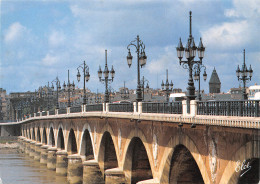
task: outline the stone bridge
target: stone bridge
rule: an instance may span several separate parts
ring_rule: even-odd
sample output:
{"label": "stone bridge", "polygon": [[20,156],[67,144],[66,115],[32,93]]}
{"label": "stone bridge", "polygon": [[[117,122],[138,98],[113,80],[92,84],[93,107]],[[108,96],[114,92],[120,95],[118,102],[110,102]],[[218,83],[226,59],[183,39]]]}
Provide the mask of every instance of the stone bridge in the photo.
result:
{"label": "stone bridge", "polygon": [[20,127],[21,133],[20,140],[22,149],[32,157],[42,163],[47,164],[47,168],[55,170],[58,175],[66,175],[70,183],[107,183],[111,184],[124,183],[160,183],[164,184],[173,183],[190,183],[197,184],[201,183],[212,184],[259,183],[260,133],[259,127],[260,117],[255,117],[214,116],[198,115],[191,105],[191,114],[142,113],[142,102],[134,112],[110,112],[108,106],[102,111],[86,112],[86,107],[82,106],[81,112],[71,113],[68,108],[66,113],[60,115],[58,111],[53,115],[29,117],[25,120],[13,123]]}

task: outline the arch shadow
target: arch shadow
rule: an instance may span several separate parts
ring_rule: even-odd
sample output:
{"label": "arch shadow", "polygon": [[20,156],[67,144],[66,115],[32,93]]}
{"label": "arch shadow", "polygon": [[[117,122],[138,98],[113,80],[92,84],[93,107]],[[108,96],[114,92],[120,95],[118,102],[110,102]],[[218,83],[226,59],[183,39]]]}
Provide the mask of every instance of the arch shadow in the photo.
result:
{"label": "arch shadow", "polygon": [[92,141],[89,130],[87,129],[85,129],[82,136],[80,150],[80,155],[85,156],[85,159],[88,160],[94,159],[94,152],[93,148]]}
{"label": "arch shadow", "polygon": [[142,141],[139,137],[133,137],[131,140],[126,153],[125,157],[125,161],[123,167],[124,172],[127,183],[135,184],[137,182],[149,179],[153,179],[153,177],[150,164],[146,150],[146,149]]}
{"label": "arch shadow", "polygon": [[105,131],[102,136],[99,149],[98,156],[98,160],[99,166],[104,177],[104,174],[105,170],[113,168],[117,168],[118,166],[118,161],[116,153],[115,147],[111,134],[107,131]]}
{"label": "arch shadow", "polygon": [[43,144],[47,144],[47,139],[46,128],[44,126],[42,136],[42,142]]}
{"label": "arch shadow", "polygon": [[78,152],[77,147],[76,137],[73,129],[71,128],[69,133],[67,147],[67,151],[69,155],[72,154],[76,154]]}
{"label": "arch shadow", "polygon": [[57,142],[57,148],[63,150],[65,149],[64,138],[63,131],[61,127],[60,127],[58,131]]}
{"label": "arch shadow", "polygon": [[37,131],[37,136],[36,140],[37,142],[41,142],[41,138],[40,129],[38,126]]}
{"label": "arch shadow", "polygon": [[48,145],[50,145],[54,147],[55,146],[55,142],[54,131],[53,127],[50,127],[49,136],[49,141]]}
{"label": "arch shadow", "polygon": [[[173,166],[175,167],[175,165],[176,164],[172,165],[172,161],[175,163],[178,163],[178,160],[172,160],[174,155],[177,148],[177,152],[180,153],[182,152],[188,154],[189,158],[189,160],[193,160],[192,163],[193,161],[192,167],[196,169],[195,165],[197,165],[199,171],[202,177],[203,181],[203,183],[211,183],[205,164],[202,158],[201,159],[201,155],[192,139],[188,136],[186,134],[182,133],[181,135],[176,135],[172,137],[165,148],[165,150],[163,154],[159,168],[160,171],[159,176],[160,183],[167,184],[170,182],[170,174]],[[180,159],[179,158],[180,163],[183,163],[180,161],[185,161]],[[177,146],[182,145],[181,148]]]}

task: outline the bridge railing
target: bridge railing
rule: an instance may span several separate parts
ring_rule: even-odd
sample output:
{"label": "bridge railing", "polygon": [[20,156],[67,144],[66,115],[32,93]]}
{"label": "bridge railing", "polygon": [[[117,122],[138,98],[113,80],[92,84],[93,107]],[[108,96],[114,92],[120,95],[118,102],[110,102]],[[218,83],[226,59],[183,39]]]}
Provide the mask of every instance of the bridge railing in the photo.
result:
{"label": "bridge railing", "polygon": [[162,103],[144,102],[142,104],[142,112],[145,113],[155,113],[172,114],[182,114],[182,102],[178,102]]}
{"label": "bridge railing", "polygon": [[86,105],[86,112],[97,111],[103,111],[103,104],[92,104],[90,105]]}
{"label": "bridge railing", "polygon": [[197,114],[199,115],[203,115],[222,116],[232,116],[251,117],[259,117],[260,115],[260,104],[258,99],[258,101],[254,100],[250,100],[246,101],[215,101],[201,102],[197,102]]}
{"label": "bridge railing", "polygon": [[47,111],[43,111],[42,114],[42,116],[47,116]]}
{"label": "bridge railing", "polygon": [[82,107],[80,106],[76,106],[74,107],[70,107],[70,113],[77,113],[82,112]]}
{"label": "bridge railing", "polygon": [[0,123],[7,123],[14,122],[14,120],[0,120]]}
{"label": "bridge railing", "polygon": [[49,110],[49,115],[55,115],[55,110],[51,110],[50,112]]}
{"label": "bridge railing", "polygon": [[58,114],[67,114],[67,108],[61,108],[59,109],[58,110]]}
{"label": "bridge railing", "polygon": [[133,103],[113,103],[109,104],[109,112],[134,112],[134,108]]}

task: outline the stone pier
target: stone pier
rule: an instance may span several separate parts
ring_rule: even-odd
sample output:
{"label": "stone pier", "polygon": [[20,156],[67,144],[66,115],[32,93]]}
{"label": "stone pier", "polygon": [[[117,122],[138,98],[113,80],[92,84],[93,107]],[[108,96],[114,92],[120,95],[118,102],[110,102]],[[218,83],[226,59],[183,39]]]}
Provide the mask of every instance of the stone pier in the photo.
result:
{"label": "stone pier", "polygon": [[45,145],[41,146],[41,154],[40,163],[45,164],[47,164],[48,150],[46,150],[50,147],[48,145]]}
{"label": "stone pier", "polygon": [[56,168],[56,153],[57,149],[56,147],[52,147],[47,149],[48,150],[47,163],[47,168],[51,170],[55,170]]}
{"label": "stone pier", "polygon": [[104,184],[105,182],[101,172],[97,161],[95,160],[88,160],[83,162],[83,184]]}
{"label": "stone pier", "polygon": [[35,154],[35,143],[37,142],[33,141],[30,141],[30,149],[29,156],[32,158],[34,158]]}
{"label": "stone pier", "polygon": [[35,151],[34,160],[39,161],[40,161],[41,155],[41,149],[42,143],[36,143],[35,146]]}
{"label": "stone pier", "polygon": [[117,168],[112,168],[114,169],[109,169],[105,171],[105,183],[108,184],[121,184],[126,183],[124,172],[121,169]]}
{"label": "stone pier", "polygon": [[25,139],[24,141],[25,147],[25,153],[29,155],[30,153],[30,142],[29,144],[30,140],[29,139]]}
{"label": "stone pier", "polygon": [[76,154],[72,155],[69,155],[68,158],[68,167],[67,178],[70,184],[81,184],[82,182],[83,168],[82,159],[80,155]]}
{"label": "stone pier", "polygon": [[56,152],[57,157],[56,160],[57,158],[56,163],[56,173],[59,175],[65,176],[67,175],[68,161],[68,157],[67,159],[68,154],[67,151],[63,150],[60,150]]}

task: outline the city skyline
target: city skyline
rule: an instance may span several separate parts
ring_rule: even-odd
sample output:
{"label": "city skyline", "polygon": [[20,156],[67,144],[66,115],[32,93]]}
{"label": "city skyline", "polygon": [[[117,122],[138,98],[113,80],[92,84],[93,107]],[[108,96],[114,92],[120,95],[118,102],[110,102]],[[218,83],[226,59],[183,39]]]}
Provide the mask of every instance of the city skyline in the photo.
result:
{"label": "city skyline", "polygon": [[[260,25],[258,20],[260,16],[260,2],[251,0],[246,2],[237,0],[229,1],[214,0],[209,2],[204,0],[198,1],[189,0],[172,2],[168,1],[145,0],[141,1],[113,1],[108,2],[102,1],[74,2],[64,1],[60,2],[56,1],[1,1],[1,38],[0,86],[9,92],[32,91],[51,82],[58,75],[61,82],[67,81],[67,70],[71,70],[71,79],[78,87],[83,88],[83,83],[76,82],[77,66],[85,60],[90,69],[90,80],[86,84],[87,88],[94,92],[98,88],[100,92],[104,92],[104,87],[99,81],[97,72],[100,64],[104,68],[103,64],[105,59],[105,49],[108,49],[108,67],[114,66],[116,73],[112,88],[119,89],[126,82],[126,86],[130,89],[136,89],[136,57],[132,49],[133,59],[133,66],[129,69],[126,60],[128,43],[138,35],[146,46],[147,64],[141,71],[141,75],[148,79],[150,88],[160,88],[161,81],[165,79],[165,70],[169,69],[169,80],[173,80],[174,88],[180,88],[186,92],[188,72],[179,65],[176,49],[180,36],[185,47],[187,42],[189,21],[189,11],[193,12],[192,31],[197,47],[201,36],[206,49],[203,63],[207,68],[208,78],[206,82],[201,79],[201,90],[208,92],[208,83],[212,72],[215,66],[221,82],[221,91],[226,92],[231,88],[240,86],[236,76],[236,67],[243,64],[243,49],[246,49],[246,63],[248,67],[251,63],[254,72],[252,79],[247,86],[259,83],[260,75],[258,71],[260,67],[259,62],[260,50],[258,32]],[[199,83],[195,82],[196,91]]]}

